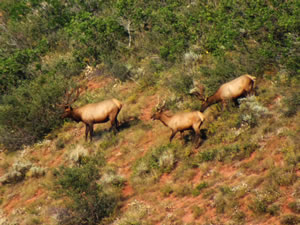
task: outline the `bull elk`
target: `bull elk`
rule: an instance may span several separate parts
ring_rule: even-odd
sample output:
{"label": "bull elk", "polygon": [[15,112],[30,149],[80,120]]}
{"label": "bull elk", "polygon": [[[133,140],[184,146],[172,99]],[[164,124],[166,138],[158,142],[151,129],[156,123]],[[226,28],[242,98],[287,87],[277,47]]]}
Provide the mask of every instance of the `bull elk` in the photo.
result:
{"label": "bull elk", "polygon": [[178,113],[172,116],[167,115],[164,110],[164,104],[162,107],[158,108],[156,106],[156,112],[150,117],[154,120],[160,120],[163,124],[171,129],[172,133],[170,137],[170,143],[178,131],[180,132],[181,136],[182,139],[183,137],[183,132],[186,130],[194,130],[195,134],[194,142],[196,143],[196,148],[200,147],[201,141],[202,140],[199,140],[198,145],[196,140],[200,139],[200,134],[200,128],[204,120],[204,116],[201,112],[197,111],[189,112],[184,112]]}
{"label": "bull elk", "polygon": [[97,123],[104,123],[110,121],[112,127],[116,131],[118,127],[118,122],[117,117],[122,107],[122,103],[116,99],[111,99],[102,101],[97,103],[93,103],[89,104],[73,109],[71,105],[76,101],[79,95],[79,89],[77,89],[77,95],[70,103],[69,98],[71,94],[68,94],[67,104],[64,104],[65,108],[62,118],[70,118],[78,123],[78,122],[82,122],[86,125],[85,136],[85,140],[87,141],[89,132],[90,134],[90,141],[92,141],[93,132],[94,132],[93,126]]}
{"label": "bull elk", "polygon": [[248,74],[246,74],[239,77],[220,86],[218,90],[211,96],[207,98],[204,98],[202,94],[203,94],[203,89],[202,87],[201,92],[196,94],[200,100],[204,100],[204,103],[199,111],[203,112],[210,106],[221,101],[224,109],[227,100],[234,100],[236,104],[237,103],[237,99],[241,97],[247,96],[248,94],[253,93],[256,79],[255,77]]}

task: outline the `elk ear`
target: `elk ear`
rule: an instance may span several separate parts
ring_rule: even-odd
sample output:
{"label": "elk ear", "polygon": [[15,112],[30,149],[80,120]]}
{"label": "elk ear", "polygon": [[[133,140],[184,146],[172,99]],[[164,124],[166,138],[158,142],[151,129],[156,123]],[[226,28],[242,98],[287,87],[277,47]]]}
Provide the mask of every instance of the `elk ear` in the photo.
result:
{"label": "elk ear", "polygon": [[64,107],[66,111],[68,108],[71,112],[73,109],[71,106],[67,105]]}

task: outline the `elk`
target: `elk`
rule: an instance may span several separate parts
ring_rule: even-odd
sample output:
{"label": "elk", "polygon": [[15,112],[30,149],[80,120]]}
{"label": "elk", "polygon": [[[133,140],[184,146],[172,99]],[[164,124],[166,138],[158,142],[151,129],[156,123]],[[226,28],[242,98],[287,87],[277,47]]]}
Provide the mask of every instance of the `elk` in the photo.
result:
{"label": "elk", "polygon": [[229,100],[233,100],[237,104],[237,100],[238,98],[248,96],[246,95],[251,94],[254,92],[254,88],[256,79],[257,78],[248,74],[246,74],[239,77],[220,86],[218,90],[211,96],[207,98],[203,98],[203,88],[202,88],[200,93],[196,93],[197,97],[201,100],[205,102],[204,103],[199,111],[203,112],[210,106],[219,102],[222,102],[223,106],[223,109],[226,105],[226,101]]}
{"label": "elk", "polygon": [[93,127],[95,123],[104,123],[110,121],[111,125],[110,129],[114,128],[115,133],[118,128],[118,122],[117,117],[122,107],[122,103],[116,99],[111,99],[102,101],[97,103],[93,103],[89,104],[73,109],[71,105],[76,101],[79,95],[79,89],[77,89],[77,95],[70,103],[69,98],[72,93],[68,95],[67,104],[64,104],[65,108],[62,118],[70,118],[78,123],[78,122],[82,122],[86,125],[85,136],[86,142],[88,138],[88,134],[90,134],[90,140],[91,142],[94,130]]}
{"label": "elk", "polygon": [[165,112],[164,104],[161,108],[156,107],[156,112],[150,117],[154,120],[159,120],[166,126],[170,128],[172,132],[170,138],[170,143],[178,131],[180,132],[181,136],[182,139],[183,137],[183,132],[186,130],[194,130],[195,134],[194,142],[196,143],[196,148],[200,147],[201,141],[202,140],[199,140],[198,145],[196,140],[200,139],[200,134],[200,128],[205,119],[203,114],[202,113],[198,111],[188,112],[184,112],[178,113],[172,116],[167,115]]}

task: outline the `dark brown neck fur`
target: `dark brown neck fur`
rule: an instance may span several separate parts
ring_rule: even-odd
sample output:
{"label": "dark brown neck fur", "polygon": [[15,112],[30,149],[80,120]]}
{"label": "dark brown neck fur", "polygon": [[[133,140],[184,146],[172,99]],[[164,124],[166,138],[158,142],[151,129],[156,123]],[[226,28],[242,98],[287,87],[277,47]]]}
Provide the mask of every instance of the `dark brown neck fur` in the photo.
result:
{"label": "dark brown neck fur", "polygon": [[158,119],[166,126],[168,126],[168,123],[171,117],[166,115],[164,112],[162,112],[159,117]]}
{"label": "dark brown neck fur", "polygon": [[77,109],[75,109],[71,111],[68,117],[72,119],[78,123],[78,122],[82,121],[81,116],[82,115],[78,115],[80,114],[75,110]]}

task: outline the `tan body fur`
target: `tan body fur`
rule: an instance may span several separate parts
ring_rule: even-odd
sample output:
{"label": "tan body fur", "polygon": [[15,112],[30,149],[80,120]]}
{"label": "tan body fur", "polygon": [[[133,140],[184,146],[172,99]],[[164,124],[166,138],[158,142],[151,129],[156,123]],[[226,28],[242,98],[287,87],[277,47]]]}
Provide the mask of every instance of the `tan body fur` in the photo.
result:
{"label": "tan body fur", "polygon": [[256,78],[248,74],[245,74],[235,79],[220,86],[220,87],[215,93],[215,94],[207,98],[205,102],[202,106],[200,110],[202,112],[208,107],[213,104],[220,102],[222,102],[224,107],[224,104],[225,106],[227,100],[231,100],[232,99],[236,101],[237,99],[238,98],[246,95],[252,92],[254,89],[255,80]]}
{"label": "tan body fur", "polygon": [[117,129],[118,123],[117,117],[122,107],[122,103],[115,99],[109,99],[111,100],[107,100],[97,103],[88,104],[74,109],[70,106],[66,107],[65,112],[62,117],[64,118],[68,117],[72,119],[77,122],[81,122],[85,123],[86,127],[86,135],[85,137],[87,141],[88,133],[90,133],[90,140],[92,140],[93,132],[93,125],[96,123],[104,123],[109,121],[111,122],[111,126]]}
{"label": "tan body fur", "polygon": [[[193,111],[195,112],[184,112],[176,114],[172,116],[168,116],[165,112],[156,112],[152,117],[152,119],[160,120],[165,126],[169,127],[172,131],[172,133],[170,137],[170,143],[178,131],[181,133],[181,138],[182,136],[184,131],[187,130],[194,130],[196,134],[195,143],[200,136],[200,127],[204,120],[204,116],[201,112],[197,111]],[[195,147],[198,148],[200,143]]]}

